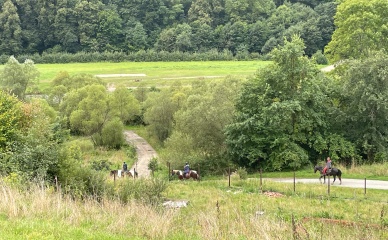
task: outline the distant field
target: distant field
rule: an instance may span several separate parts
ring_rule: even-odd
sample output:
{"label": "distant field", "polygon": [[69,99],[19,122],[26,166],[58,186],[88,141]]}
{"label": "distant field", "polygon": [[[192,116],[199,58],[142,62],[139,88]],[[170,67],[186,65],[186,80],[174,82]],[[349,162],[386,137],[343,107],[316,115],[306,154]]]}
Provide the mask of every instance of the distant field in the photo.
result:
{"label": "distant field", "polygon": [[209,61],[205,62],[133,62],[111,63],[107,62],[93,63],[50,64],[35,64],[41,74],[39,86],[41,89],[47,88],[52,79],[61,71],[66,71],[71,75],[85,73],[94,75],[109,74],[135,74],[145,74],[145,76],[106,77],[103,78],[107,84],[123,84],[128,87],[149,86],[161,87],[170,85],[177,80],[188,84],[195,80],[212,79],[220,79],[229,76],[234,76],[240,78],[245,78],[254,74],[257,70],[270,64],[270,61]]}
{"label": "distant field", "polygon": [[[147,87],[163,87],[168,86],[177,81],[183,84],[189,84],[196,80],[217,79],[223,79],[228,76],[243,79],[253,75],[260,68],[264,68],[273,62],[270,61],[214,61],[180,62],[129,62],[113,63],[109,62],[89,63],[50,64],[35,64],[40,73],[39,82],[39,89],[43,90],[49,87],[49,84],[58,73],[65,71],[72,75],[83,73],[94,75],[121,75],[114,77],[103,77],[104,82],[108,85],[114,85],[123,84],[128,87],[136,87],[140,86]],[[0,65],[1,72],[5,65]],[[323,66],[316,66],[319,68],[325,67]]]}

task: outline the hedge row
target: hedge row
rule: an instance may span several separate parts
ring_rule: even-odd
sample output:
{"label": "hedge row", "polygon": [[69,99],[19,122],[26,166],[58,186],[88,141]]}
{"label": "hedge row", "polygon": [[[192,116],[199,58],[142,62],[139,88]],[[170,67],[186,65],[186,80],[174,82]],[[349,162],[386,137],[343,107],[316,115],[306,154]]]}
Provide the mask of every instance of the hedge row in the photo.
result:
{"label": "hedge row", "polygon": [[[244,60],[264,59],[264,57],[257,53],[253,53],[243,52],[233,55],[232,52],[227,50],[223,51],[212,50],[207,52],[196,53],[180,52],[171,52],[163,51],[157,52],[153,50],[146,50],[148,51],[140,50],[142,51],[128,53],[122,52],[89,52],[67,53],[48,53],[29,55],[20,55],[15,57],[19,62],[23,62],[27,59],[32,59],[36,64],[43,63],[76,63],[99,62],[123,62],[127,61],[134,62],[155,62],[190,61],[221,61]],[[0,64],[4,64],[8,61],[9,57],[8,55],[0,55]]]}

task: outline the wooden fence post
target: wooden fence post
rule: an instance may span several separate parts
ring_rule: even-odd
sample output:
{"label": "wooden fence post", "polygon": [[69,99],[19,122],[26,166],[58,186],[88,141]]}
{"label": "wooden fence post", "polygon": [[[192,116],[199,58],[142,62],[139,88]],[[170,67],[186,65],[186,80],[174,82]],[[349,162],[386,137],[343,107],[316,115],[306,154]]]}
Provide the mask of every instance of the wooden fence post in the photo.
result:
{"label": "wooden fence post", "polygon": [[228,185],[230,189],[231,183],[231,175],[230,168],[229,166],[228,173]]}

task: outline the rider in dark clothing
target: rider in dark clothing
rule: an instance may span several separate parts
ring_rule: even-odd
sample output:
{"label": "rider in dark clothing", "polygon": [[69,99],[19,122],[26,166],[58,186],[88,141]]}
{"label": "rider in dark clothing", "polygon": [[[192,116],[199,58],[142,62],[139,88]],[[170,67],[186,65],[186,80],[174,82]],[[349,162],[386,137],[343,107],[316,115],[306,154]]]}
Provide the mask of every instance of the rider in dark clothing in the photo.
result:
{"label": "rider in dark clothing", "polygon": [[123,171],[126,172],[128,171],[128,168],[126,162],[124,162],[123,165]]}
{"label": "rider in dark clothing", "polygon": [[188,174],[190,172],[190,168],[188,162],[186,162],[186,165],[184,167],[184,175],[185,177],[187,173]]}

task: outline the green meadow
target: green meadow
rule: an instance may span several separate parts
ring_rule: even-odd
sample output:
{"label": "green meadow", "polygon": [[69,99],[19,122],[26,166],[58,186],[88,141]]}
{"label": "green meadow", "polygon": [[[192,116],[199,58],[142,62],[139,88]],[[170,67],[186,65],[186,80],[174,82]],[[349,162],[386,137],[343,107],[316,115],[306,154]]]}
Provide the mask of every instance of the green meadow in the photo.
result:
{"label": "green meadow", "polygon": [[[49,64],[35,64],[40,73],[39,86],[42,89],[47,88],[54,77],[60,72],[67,72],[71,75],[84,73],[93,75],[110,74],[132,74],[135,76],[115,77],[103,77],[104,82],[115,85],[122,84],[128,87],[136,87],[140,86],[149,87],[161,87],[170,85],[178,80],[184,84],[188,84],[196,80],[213,79],[222,79],[228,76],[239,78],[245,78],[254,75],[257,70],[270,64],[270,61],[211,61],[207,62],[130,62],[112,63],[108,62],[90,63]],[[137,76],[140,74],[145,76]]]}

